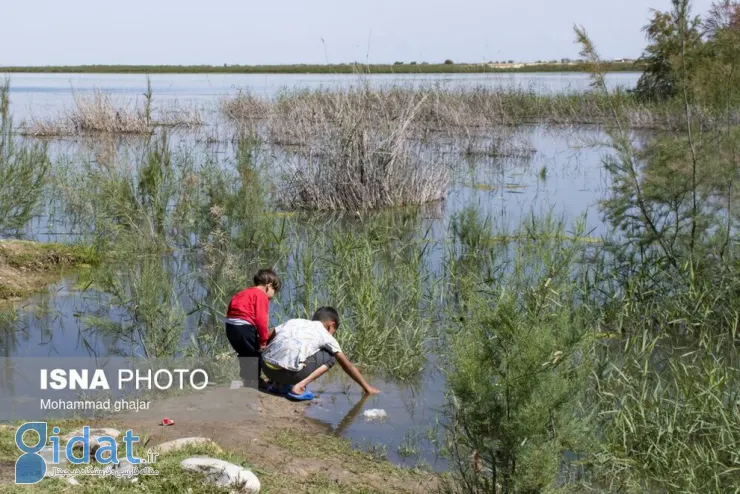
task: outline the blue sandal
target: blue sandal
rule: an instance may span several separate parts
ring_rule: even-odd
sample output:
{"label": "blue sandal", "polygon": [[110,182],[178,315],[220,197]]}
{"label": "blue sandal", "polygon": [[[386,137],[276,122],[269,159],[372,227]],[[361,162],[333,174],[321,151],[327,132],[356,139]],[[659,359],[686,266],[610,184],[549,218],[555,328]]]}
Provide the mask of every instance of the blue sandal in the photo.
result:
{"label": "blue sandal", "polygon": [[298,395],[292,392],[287,392],[287,398],[293,401],[309,401],[314,400],[315,396],[310,390],[305,390],[303,394]]}

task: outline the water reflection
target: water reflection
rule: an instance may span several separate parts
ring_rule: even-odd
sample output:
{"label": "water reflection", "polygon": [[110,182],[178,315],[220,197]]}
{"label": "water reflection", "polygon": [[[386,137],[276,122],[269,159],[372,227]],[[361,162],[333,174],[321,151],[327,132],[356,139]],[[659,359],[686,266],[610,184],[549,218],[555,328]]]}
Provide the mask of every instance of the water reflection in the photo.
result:
{"label": "water reflection", "polygon": [[[361,395],[359,389],[339,371],[331,372],[317,384],[319,399],[307,409],[307,417],[323,422],[335,434],[347,437],[358,447],[374,454],[386,457],[396,463],[411,467],[421,466],[443,472],[447,467],[448,461],[444,455],[443,411],[445,406],[444,378],[432,362],[424,373],[415,382],[402,384],[373,376],[371,382],[382,390],[381,394],[374,396]],[[386,411],[388,417],[381,421],[365,419],[361,414],[368,409],[381,409]]]}

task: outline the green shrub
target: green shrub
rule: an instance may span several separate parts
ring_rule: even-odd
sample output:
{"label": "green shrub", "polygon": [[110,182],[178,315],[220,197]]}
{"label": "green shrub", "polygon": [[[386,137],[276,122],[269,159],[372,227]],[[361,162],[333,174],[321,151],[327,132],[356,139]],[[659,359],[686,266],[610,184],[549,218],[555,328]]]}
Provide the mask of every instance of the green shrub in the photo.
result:
{"label": "green shrub", "polygon": [[0,234],[19,234],[39,209],[50,166],[45,146],[19,142],[15,135],[9,108],[9,79],[0,88]]}

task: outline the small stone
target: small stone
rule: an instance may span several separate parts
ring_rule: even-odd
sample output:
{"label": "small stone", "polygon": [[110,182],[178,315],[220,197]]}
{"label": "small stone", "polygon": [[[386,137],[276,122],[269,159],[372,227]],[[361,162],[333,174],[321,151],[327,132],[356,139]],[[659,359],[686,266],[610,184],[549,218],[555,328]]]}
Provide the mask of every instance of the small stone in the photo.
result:
{"label": "small stone", "polygon": [[306,470],[299,468],[295,470],[295,474],[300,477],[303,478],[308,478],[310,475]]}
{"label": "small stone", "polygon": [[185,470],[205,474],[208,481],[221,487],[236,488],[236,492],[243,493],[259,493],[261,485],[258,478],[250,470],[221,460],[204,457],[195,457],[184,460],[180,466]]}
{"label": "small stone", "polygon": [[76,479],[72,477],[68,477],[67,479],[67,483],[71,485],[76,486],[80,485],[80,482],[76,480]]}
{"label": "small stone", "polygon": [[191,437],[189,438],[183,438],[170,441],[161,444],[154,447],[154,451],[163,454],[174,452],[190,446],[202,446],[214,448],[217,453],[222,453],[223,451],[215,442],[208,438],[198,437]]}

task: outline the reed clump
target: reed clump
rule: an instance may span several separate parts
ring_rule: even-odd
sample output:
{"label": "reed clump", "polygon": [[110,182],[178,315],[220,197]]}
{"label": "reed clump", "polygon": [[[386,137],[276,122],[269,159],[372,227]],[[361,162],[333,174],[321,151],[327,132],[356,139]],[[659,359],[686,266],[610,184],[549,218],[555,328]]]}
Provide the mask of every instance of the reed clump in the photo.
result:
{"label": "reed clump", "polygon": [[[371,123],[379,125],[388,114],[398,115],[416,102],[421,95],[427,95],[424,104],[420,105],[412,128],[418,137],[430,132],[437,134],[459,136],[499,126],[542,123],[557,125],[577,125],[588,124],[609,125],[612,121],[612,107],[609,99],[597,90],[581,91],[543,92],[534,88],[507,87],[495,88],[481,86],[466,88],[449,88],[438,86],[405,87],[399,86],[376,88],[361,83],[350,88],[284,91],[272,100],[262,100],[247,93],[224,99],[221,105],[222,112],[228,119],[236,121],[263,119],[268,122],[270,139],[275,143],[305,145],[308,137],[301,132],[308,125],[339,117],[346,112],[348,104],[358,111],[363,111]],[[620,98],[630,128],[674,128],[680,125],[682,109],[670,103],[658,104],[638,101],[632,94],[619,89],[611,96]],[[715,122],[710,113],[698,106],[693,110],[697,117],[708,123]]]}
{"label": "reed clump", "polygon": [[266,99],[257,97],[253,93],[240,89],[236,96],[222,98],[220,102],[220,109],[222,113],[227,119],[240,122],[265,119],[269,116],[271,109],[271,105]]}
{"label": "reed clump", "polygon": [[282,137],[307,144],[296,155],[285,171],[285,176],[278,200],[283,207],[302,210],[350,210],[354,211],[428,203],[443,199],[450,182],[450,171],[439,155],[424,154],[422,147],[411,139],[412,128],[417,120],[417,113],[426,100],[426,95],[419,95],[404,108],[376,109],[349,93],[333,101],[334,109],[312,114],[301,112],[290,126],[285,126]]}
{"label": "reed clump", "polygon": [[56,117],[45,119],[35,118],[23,125],[21,131],[25,136],[40,137],[63,137],[76,136],[92,133],[142,135],[152,134],[157,127],[190,127],[203,125],[204,120],[199,110],[195,108],[184,108],[175,103],[155,114],[151,105],[152,95],[150,88],[145,95],[145,102],[143,106],[115,100],[111,95],[97,88],[90,94],[74,94],[74,106],[66,110]]}

